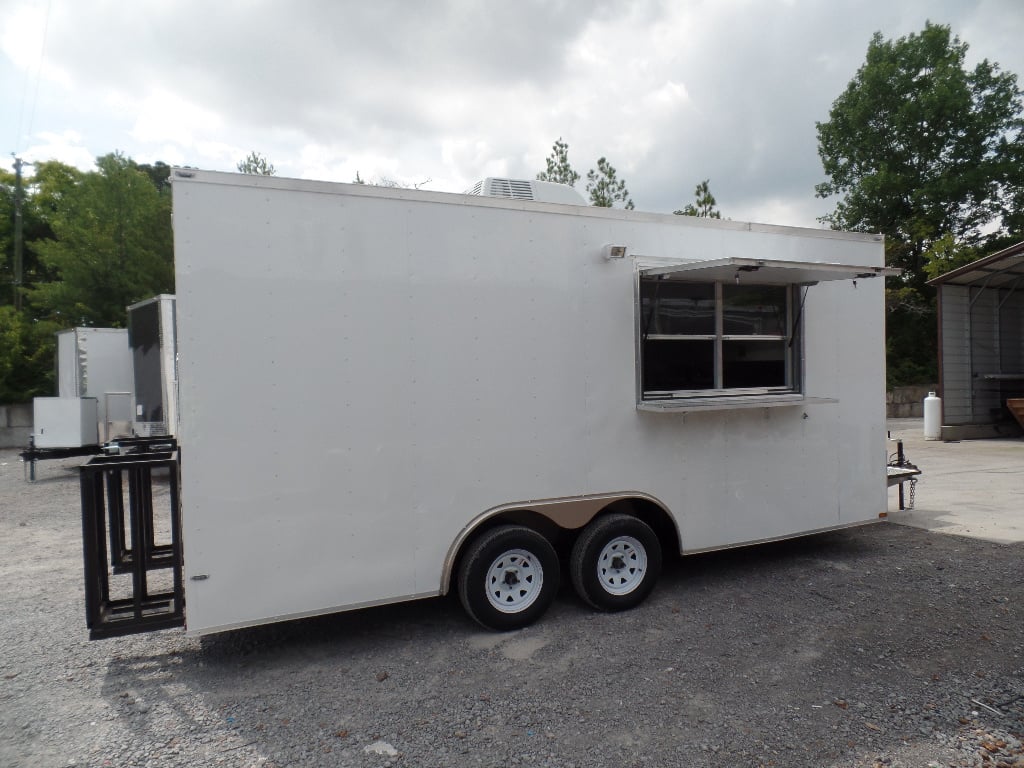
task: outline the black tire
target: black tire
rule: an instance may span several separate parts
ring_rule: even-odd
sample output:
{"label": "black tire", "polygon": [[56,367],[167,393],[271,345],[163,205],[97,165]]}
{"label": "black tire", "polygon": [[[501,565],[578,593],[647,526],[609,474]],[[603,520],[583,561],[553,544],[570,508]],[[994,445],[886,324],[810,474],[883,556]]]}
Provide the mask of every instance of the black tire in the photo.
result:
{"label": "black tire", "polygon": [[574,544],[570,561],[570,574],[574,588],[581,599],[593,607],[604,611],[619,611],[632,608],[643,602],[653,589],[660,573],[662,561],[661,547],[657,536],[646,523],[629,515],[614,513],[598,517],[585,528]]}
{"label": "black tire", "polygon": [[[506,525],[486,531],[469,544],[461,563],[458,575],[458,590],[461,601],[468,615],[483,626],[494,630],[507,631],[524,627],[536,621],[548,608],[557,594],[560,576],[558,556],[549,541],[539,533],[527,527]],[[503,570],[506,578],[500,578]]]}

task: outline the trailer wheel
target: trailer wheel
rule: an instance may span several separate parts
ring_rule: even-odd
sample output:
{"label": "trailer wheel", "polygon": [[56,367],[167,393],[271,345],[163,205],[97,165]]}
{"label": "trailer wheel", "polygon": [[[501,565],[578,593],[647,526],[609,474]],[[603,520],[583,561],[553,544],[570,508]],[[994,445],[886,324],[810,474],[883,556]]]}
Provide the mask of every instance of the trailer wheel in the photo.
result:
{"label": "trailer wheel", "polygon": [[559,587],[559,562],[555,550],[545,537],[530,528],[509,525],[495,528],[484,533],[469,545],[459,570],[458,589],[461,601],[468,615],[485,627],[501,631],[517,629],[531,624],[543,614],[553,601]]}
{"label": "trailer wheel", "polygon": [[656,535],[646,523],[629,515],[615,513],[598,517],[585,528],[575,543],[571,554],[570,573],[575,590],[586,603],[599,610],[614,611],[625,610],[639,605],[652,590],[660,573],[662,560],[660,543]]}

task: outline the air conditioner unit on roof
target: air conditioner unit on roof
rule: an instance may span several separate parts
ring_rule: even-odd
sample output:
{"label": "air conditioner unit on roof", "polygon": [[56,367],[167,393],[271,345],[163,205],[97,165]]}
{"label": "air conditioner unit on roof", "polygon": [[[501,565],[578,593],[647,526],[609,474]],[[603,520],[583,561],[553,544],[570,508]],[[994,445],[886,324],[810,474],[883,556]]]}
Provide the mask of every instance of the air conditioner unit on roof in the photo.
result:
{"label": "air conditioner unit on roof", "polygon": [[473,186],[466,194],[553,203],[577,205],[586,205],[585,200],[575,189],[567,185],[552,182],[533,180],[521,180],[492,177],[487,177]]}

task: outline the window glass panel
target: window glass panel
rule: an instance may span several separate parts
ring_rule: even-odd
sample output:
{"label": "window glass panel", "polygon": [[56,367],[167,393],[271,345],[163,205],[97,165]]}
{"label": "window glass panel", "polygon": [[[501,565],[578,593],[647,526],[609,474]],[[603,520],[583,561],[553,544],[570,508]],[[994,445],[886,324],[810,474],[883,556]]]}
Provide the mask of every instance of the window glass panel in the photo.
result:
{"label": "window glass panel", "polygon": [[728,388],[783,387],[787,385],[786,377],[787,341],[735,341],[725,340],[722,347],[723,361],[723,387]]}
{"label": "window glass panel", "polygon": [[690,393],[694,395],[743,394],[762,392],[799,391],[798,358],[789,338],[789,318],[792,287],[783,285],[742,285],[640,279],[641,385],[644,396],[656,398],[669,393]]}
{"label": "window glass panel", "polygon": [[662,280],[641,282],[642,316],[646,325],[644,331],[648,334],[702,335],[715,334],[715,295],[714,284],[699,284]]}
{"label": "window glass panel", "polygon": [[715,349],[713,341],[687,340],[648,340],[644,347],[643,364],[643,387],[645,391],[697,390],[714,388]]}
{"label": "window glass panel", "polygon": [[723,289],[723,332],[727,335],[771,335],[782,336],[786,335],[787,300],[787,290],[786,286],[760,285],[732,285],[724,284]]}

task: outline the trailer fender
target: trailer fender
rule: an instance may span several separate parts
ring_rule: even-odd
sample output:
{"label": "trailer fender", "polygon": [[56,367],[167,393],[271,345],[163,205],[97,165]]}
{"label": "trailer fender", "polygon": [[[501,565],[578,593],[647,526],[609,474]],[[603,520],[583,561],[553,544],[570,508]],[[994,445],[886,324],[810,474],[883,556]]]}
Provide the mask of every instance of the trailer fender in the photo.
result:
{"label": "trailer fender", "polygon": [[481,529],[499,522],[511,522],[539,529],[550,528],[572,531],[582,529],[601,512],[609,509],[634,511],[661,535],[673,539],[678,551],[682,551],[678,521],[661,500],[647,493],[631,491],[592,495],[512,502],[493,507],[477,515],[461,530],[449,549],[443,565],[440,589],[441,595],[449,592],[455,567],[466,543]]}

